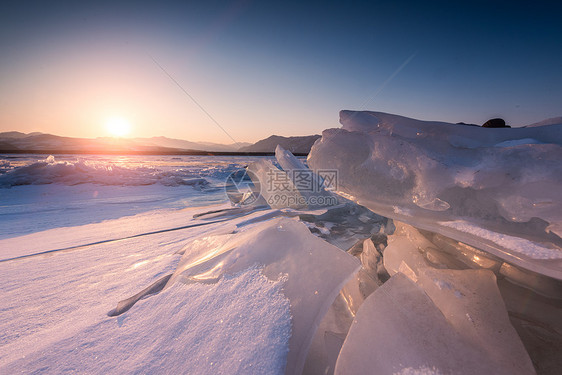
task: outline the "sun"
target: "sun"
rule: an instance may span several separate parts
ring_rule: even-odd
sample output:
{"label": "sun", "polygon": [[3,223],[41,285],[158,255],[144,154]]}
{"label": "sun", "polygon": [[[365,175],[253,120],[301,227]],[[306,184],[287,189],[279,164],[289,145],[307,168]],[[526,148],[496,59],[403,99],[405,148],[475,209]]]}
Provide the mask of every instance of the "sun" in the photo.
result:
{"label": "sun", "polygon": [[123,137],[129,134],[131,130],[131,126],[130,122],[126,119],[121,117],[114,117],[108,119],[105,124],[106,129],[108,133],[115,137]]}

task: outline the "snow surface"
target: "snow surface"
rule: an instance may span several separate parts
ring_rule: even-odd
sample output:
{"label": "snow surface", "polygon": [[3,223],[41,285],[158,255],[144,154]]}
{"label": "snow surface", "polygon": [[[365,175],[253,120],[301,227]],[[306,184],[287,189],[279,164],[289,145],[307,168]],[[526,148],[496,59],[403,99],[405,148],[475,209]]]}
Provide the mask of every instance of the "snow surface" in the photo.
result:
{"label": "snow surface", "polygon": [[289,312],[289,301],[281,294],[282,282],[272,283],[263,276],[258,269],[251,269],[225,277],[214,285],[178,283],[154,297],[141,302],[136,308],[116,318],[98,319],[70,336],[12,362],[2,369],[7,373],[30,372],[38,370],[42,373],[58,374],[71,372],[90,373],[157,373],[162,372],[178,374],[253,374],[282,373],[285,367],[287,352],[287,342],[291,334],[291,316]]}
{"label": "snow surface", "polygon": [[[120,299],[134,294],[164,275],[173,273],[181,257],[178,253],[188,241],[219,229],[219,224],[211,222],[207,225],[111,242],[0,263],[3,277],[0,300],[2,301],[0,367],[1,373],[31,372],[41,369],[43,373],[59,373],[67,371],[94,372],[152,372],[157,369],[179,373],[230,373],[236,365],[244,373],[280,373],[284,370],[291,327],[289,302],[282,294],[283,280],[269,282],[256,267],[225,277],[214,285],[177,283],[159,294],[138,302],[130,311],[113,319],[106,315]],[[112,238],[154,227],[154,222],[172,229],[193,220],[194,209],[177,211],[150,213],[73,228],[59,228],[36,234],[0,241],[3,252],[19,242],[22,255],[59,246],[79,245],[94,235]],[[187,356],[194,359],[189,361],[181,360]],[[221,231],[233,229],[222,226]]]}
{"label": "snow surface", "polygon": [[[97,182],[73,183],[83,177],[83,171],[73,168],[74,164],[50,159],[15,167],[4,175],[7,181],[14,172],[33,178],[35,172],[43,179],[44,168],[71,168],[67,178],[37,185],[15,185],[2,190],[4,213],[1,220],[10,231],[3,231],[0,243],[0,266],[4,279],[0,295],[2,301],[0,372],[40,371],[44,373],[78,372],[255,373],[299,373],[304,365],[309,346],[317,326],[345,282],[360,265],[357,259],[311,234],[306,226],[293,219],[276,219],[278,215],[294,217],[294,213],[271,210],[265,213],[259,208],[232,208],[227,203],[201,208],[179,208],[192,203],[185,198],[206,196],[208,205],[216,199],[216,191],[155,184],[128,186],[103,184],[98,177]],[[142,205],[147,212],[108,220],[104,219],[130,213],[107,198],[111,193],[127,208],[138,203],[137,196],[146,197],[153,195],[155,202],[171,201],[170,207]],[[120,302],[140,293],[141,297],[126,312],[111,313]],[[173,275],[166,287],[152,295],[142,293],[167,275]],[[214,238],[227,239],[222,254],[211,245]],[[143,176],[133,166],[120,170]],[[53,210],[46,210],[36,204],[47,201]],[[20,226],[28,221],[20,217],[28,212],[29,230]],[[196,261],[197,267],[193,265],[193,257],[203,257],[205,262]],[[109,168],[96,169],[92,173],[104,174]],[[189,365],[181,359],[190,357]],[[216,273],[211,280],[208,271]],[[331,272],[329,281],[323,278]],[[226,197],[221,189],[223,203]]]}
{"label": "snow surface", "polygon": [[190,185],[203,185],[209,182],[224,182],[227,176],[243,167],[253,160],[268,159],[261,157],[238,157],[220,158],[205,156],[126,156],[82,155],[46,155],[42,158],[38,155],[0,155],[0,187],[8,188],[13,186],[26,185],[37,185],[57,183],[71,186],[88,183],[113,186],[142,186],[156,184],[167,186]]}
{"label": "snow surface", "polygon": [[545,247],[522,238],[502,234],[478,227],[470,223],[460,220],[455,221],[441,222],[438,224],[449,227],[477,236],[482,239],[491,241],[500,246],[503,246],[510,249],[514,252],[520,252],[525,255],[527,255],[534,259],[562,259],[562,252],[554,252],[552,248]]}
{"label": "snow surface", "polygon": [[197,156],[125,156],[75,155],[48,156],[24,155],[0,156],[0,220],[2,224],[0,239],[56,228],[81,225],[128,216],[159,209],[178,209],[224,202],[225,198],[223,186],[226,178],[257,158],[247,157],[214,158]]}

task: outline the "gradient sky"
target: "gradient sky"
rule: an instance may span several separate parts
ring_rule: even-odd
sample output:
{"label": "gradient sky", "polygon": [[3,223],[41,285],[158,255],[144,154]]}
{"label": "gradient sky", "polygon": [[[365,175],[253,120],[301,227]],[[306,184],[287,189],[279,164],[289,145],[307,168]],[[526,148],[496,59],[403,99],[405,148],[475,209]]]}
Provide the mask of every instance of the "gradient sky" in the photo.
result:
{"label": "gradient sky", "polygon": [[133,127],[131,137],[163,136],[198,141],[233,143],[229,137],[158,68],[151,56],[238,142],[259,140],[270,135],[303,135],[319,133],[325,128],[338,127],[339,109],[366,109],[399,114],[420,119],[481,124],[491,117],[501,117],[515,127],[562,115],[562,33],[561,10],[551,1],[461,2],[449,1],[425,3],[410,1],[329,2],[207,1],[63,2],[29,1],[2,2],[0,11],[0,131],[42,132],[75,137],[106,137],[104,122],[117,115],[128,119]]}

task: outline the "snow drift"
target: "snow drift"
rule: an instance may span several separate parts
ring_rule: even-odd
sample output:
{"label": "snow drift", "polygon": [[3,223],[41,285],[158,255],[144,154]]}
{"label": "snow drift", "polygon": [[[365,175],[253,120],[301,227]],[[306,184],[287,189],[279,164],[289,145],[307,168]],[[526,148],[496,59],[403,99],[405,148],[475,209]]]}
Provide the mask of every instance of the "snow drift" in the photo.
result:
{"label": "snow drift", "polygon": [[184,254],[176,270],[168,282],[168,286],[178,282],[188,283],[215,283],[225,275],[237,273],[257,264],[263,268],[263,274],[272,281],[283,279],[283,293],[290,300],[292,320],[292,332],[289,342],[286,374],[301,374],[312,338],[322,318],[345,283],[360,267],[357,259],[311,234],[305,225],[294,220],[281,217],[241,231],[235,234],[225,234],[205,237],[186,245]]}
{"label": "snow drift", "polygon": [[[208,184],[207,178],[215,179],[224,181],[227,176],[243,166],[235,163],[230,163],[219,165],[186,167],[175,168],[171,165],[164,168],[160,166],[155,167],[148,156],[145,163],[138,165],[131,165],[126,162],[113,162],[84,157],[67,160],[59,160],[51,155],[45,159],[21,166],[12,166],[8,160],[0,160],[0,188],[6,188],[23,185],[39,185],[55,183],[67,185],[75,185],[89,183],[116,186],[140,186],[156,184],[167,186],[175,186],[188,185],[199,186]],[[198,162],[201,160],[195,157],[193,162]]]}

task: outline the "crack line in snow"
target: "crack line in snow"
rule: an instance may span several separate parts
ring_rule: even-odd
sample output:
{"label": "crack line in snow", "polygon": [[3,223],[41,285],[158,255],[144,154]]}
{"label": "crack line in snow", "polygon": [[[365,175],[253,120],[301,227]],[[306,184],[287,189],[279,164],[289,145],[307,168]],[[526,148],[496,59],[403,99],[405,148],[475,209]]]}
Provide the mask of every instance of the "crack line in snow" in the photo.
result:
{"label": "crack line in snow", "polygon": [[42,255],[66,251],[74,250],[91,246],[125,240],[136,238],[149,235],[158,234],[201,226],[217,223],[223,222],[231,219],[226,217],[226,219],[216,220],[216,221],[193,224],[175,228],[164,229],[156,231],[144,233],[141,233],[121,238],[112,239],[108,239],[80,245],[76,245],[64,248],[58,249],[49,250],[37,253],[30,254],[4,259],[0,259],[0,263],[28,258]]}

